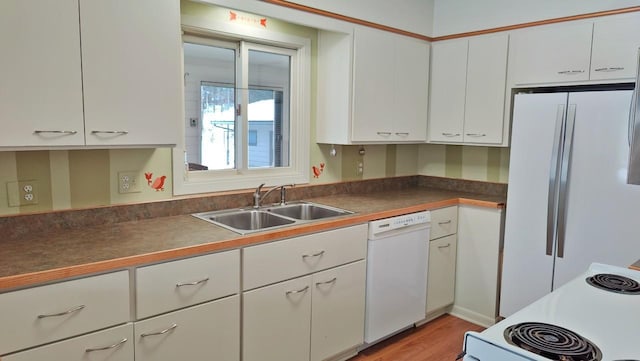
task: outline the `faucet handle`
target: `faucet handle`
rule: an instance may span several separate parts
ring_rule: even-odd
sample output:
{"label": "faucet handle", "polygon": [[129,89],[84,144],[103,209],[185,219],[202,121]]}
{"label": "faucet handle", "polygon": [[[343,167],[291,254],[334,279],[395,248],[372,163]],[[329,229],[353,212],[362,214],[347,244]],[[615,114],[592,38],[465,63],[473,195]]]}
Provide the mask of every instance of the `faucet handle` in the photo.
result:
{"label": "faucet handle", "polygon": [[257,187],[255,192],[256,194],[260,194],[261,191],[263,186],[265,186],[265,183],[263,183],[261,184]]}

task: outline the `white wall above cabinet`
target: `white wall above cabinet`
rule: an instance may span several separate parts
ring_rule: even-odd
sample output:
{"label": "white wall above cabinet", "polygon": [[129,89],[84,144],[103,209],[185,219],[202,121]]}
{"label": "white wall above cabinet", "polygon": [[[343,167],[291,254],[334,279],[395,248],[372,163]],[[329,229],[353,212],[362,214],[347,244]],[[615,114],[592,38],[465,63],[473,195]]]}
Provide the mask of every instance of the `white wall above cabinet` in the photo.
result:
{"label": "white wall above cabinet", "polygon": [[504,121],[504,110],[507,64],[508,34],[500,34],[459,40],[438,42],[433,44],[431,64],[431,77],[429,127],[429,141],[436,143],[471,144],[506,146],[508,142],[508,125]]}
{"label": "white wall above cabinet", "polygon": [[426,141],[426,132],[428,89],[429,44],[423,41],[375,29],[358,27],[353,35],[319,31],[318,50],[318,89],[317,142],[333,144],[398,143],[417,143]]}
{"label": "white wall above cabinet", "polygon": [[95,147],[165,145],[177,144],[176,130],[180,123],[182,109],[180,15],[179,2],[146,0],[131,2],[124,0],[109,1],[63,0],[55,2],[9,0],[0,2],[0,44],[4,54],[0,59],[0,124],[5,130],[0,135],[0,147],[63,147],[86,146]]}

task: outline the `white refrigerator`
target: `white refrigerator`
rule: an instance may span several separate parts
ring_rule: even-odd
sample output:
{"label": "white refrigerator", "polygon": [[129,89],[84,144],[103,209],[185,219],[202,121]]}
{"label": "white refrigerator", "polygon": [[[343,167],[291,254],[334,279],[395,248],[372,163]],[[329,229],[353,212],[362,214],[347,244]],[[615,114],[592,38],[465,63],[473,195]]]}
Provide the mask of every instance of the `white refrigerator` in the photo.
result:
{"label": "white refrigerator", "polygon": [[576,277],[595,262],[626,267],[640,258],[640,186],[627,184],[630,142],[630,108],[632,97],[632,90],[610,90],[606,91],[586,91],[516,94],[514,101],[510,163],[504,238],[504,246],[500,304],[500,315],[506,317]]}

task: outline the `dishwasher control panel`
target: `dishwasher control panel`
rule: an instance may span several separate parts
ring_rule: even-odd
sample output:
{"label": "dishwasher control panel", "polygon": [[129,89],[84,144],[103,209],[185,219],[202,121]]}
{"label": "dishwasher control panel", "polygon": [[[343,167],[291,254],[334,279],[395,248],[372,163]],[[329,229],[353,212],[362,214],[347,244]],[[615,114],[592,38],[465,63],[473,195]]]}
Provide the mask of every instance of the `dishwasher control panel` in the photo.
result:
{"label": "dishwasher control panel", "polygon": [[369,234],[374,235],[398,229],[418,225],[426,225],[430,223],[431,219],[429,211],[423,211],[421,212],[413,213],[369,222]]}

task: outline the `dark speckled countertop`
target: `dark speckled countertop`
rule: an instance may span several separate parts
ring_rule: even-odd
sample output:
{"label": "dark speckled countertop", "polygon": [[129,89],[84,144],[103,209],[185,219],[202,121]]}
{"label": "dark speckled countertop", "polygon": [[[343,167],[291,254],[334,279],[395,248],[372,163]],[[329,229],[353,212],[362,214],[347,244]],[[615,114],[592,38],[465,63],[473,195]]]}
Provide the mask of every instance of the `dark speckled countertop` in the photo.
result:
{"label": "dark speckled countertop", "polygon": [[371,220],[422,210],[439,208],[460,203],[501,209],[506,197],[500,196],[461,192],[423,187],[413,187],[408,189],[375,192],[371,194],[342,194],[314,197],[305,200],[350,210],[355,214],[245,235],[241,235],[188,215],[168,216],[72,229],[59,229],[2,241],[2,252],[0,256],[0,291],[77,276],[108,271],[240,247],[335,228],[364,223]]}

